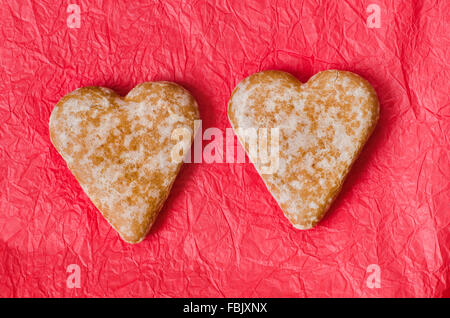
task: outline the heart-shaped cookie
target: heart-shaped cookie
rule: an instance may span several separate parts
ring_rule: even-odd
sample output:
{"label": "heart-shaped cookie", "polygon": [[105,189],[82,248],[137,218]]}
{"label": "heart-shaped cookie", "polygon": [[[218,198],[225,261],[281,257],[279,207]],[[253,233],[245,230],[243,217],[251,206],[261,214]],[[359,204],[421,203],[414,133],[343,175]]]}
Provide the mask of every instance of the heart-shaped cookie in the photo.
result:
{"label": "heart-shaped cookie", "polygon": [[[229,120],[239,139],[266,185],[293,226],[299,229],[310,229],[320,221],[338,194],[351,167],[376,125],[379,115],[379,103],[374,89],[366,80],[351,72],[328,70],[316,74],[304,85],[289,73],[277,71],[266,71],[254,74],[241,81],[235,89],[229,101],[228,110]],[[244,130],[255,129],[259,130],[278,128],[277,168],[270,173],[265,172],[266,163],[258,158],[258,152],[250,151],[250,143]]]}
{"label": "heart-shaped cookie", "polygon": [[[195,119],[199,119],[197,104],[189,92],[177,84],[168,82],[148,82],[136,86],[123,98],[110,89],[99,87],[86,87],[75,90],[62,98],[52,112],[49,125],[51,141],[66,162],[68,167],[91,200],[107,220],[126,242],[137,243],[144,239],[155,220],[167,197],[182,163],[182,156],[172,156],[172,150],[179,142],[170,137],[175,129],[188,129],[193,132]],[[194,139],[192,132],[190,143]]]}

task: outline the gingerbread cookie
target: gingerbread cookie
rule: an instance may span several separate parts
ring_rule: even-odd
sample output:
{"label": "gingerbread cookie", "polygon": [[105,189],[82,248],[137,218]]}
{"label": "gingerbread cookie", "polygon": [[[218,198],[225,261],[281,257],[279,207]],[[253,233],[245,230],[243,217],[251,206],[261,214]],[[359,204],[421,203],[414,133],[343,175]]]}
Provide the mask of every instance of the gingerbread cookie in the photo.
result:
{"label": "gingerbread cookie", "polygon": [[195,119],[199,119],[197,104],[189,92],[177,84],[168,82],[148,82],[136,86],[123,98],[110,89],[99,87],[86,87],[75,90],[62,98],[52,112],[49,125],[51,141],[66,162],[68,167],[90,199],[107,220],[126,242],[137,243],[144,239],[155,220],[167,197],[182,163],[182,157],[173,158],[171,152],[177,141],[170,137],[176,128],[186,128],[193,131]]}
{"label": "gingerbread cookie", "polygon": [[[311,229],[321,220],[340,191],[346,176],[375,127],[379,116],[379,103],[375,91],[367,81],[354,73],[334,70],[328,70],[317,74],[304,84],[288,73],[277,71],[266,71],[254,74],[241,81],[234,90],[228,104],[228,115],[232,126],[267,187],[293,226],[299,229]],[[264,171],[264,165],[250,149],[242,131],[251,128],[279,128],[277,169],[269,174]]]}

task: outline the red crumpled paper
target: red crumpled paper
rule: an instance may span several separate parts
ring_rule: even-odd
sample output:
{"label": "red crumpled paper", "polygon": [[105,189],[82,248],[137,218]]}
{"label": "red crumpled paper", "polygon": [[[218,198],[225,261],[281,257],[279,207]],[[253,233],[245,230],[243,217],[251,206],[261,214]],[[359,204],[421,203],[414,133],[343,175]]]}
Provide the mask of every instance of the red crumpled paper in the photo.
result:
{"label": "red crumpled paper", "polygon": [[[0,5],[1,36],[0,58],[0,297],[119,297],[123,296],[184,297],[450,297],[450,291],[450,181],[450,106],[449,102],[450,54],[450,3],[446,1],[182,1],[74,1],[79,8],[79,29],[74,7],[62,1],[7,1]],[[224,131],[230,127],[227,117],[227,101],[236,84],[249,74],[268,69],[286,70],[304,81],[321,70],[340,69],[355,72],[369,80],[380,96],[381,114],[378,126],[349,175],[342,192],[324,220],[314,230],[302,231],[294,229],[283,215],[251,163],[185,163],[152,231],[142,243],[135,245],[124,243],[88,199],[49,140],[48,121],[53,107],[62,96],[79,87],[93,85],[111,87],[123,95],[138,83],[156,80],[174,81],[189,89],[198,101],[204,128],[216,127]]]}

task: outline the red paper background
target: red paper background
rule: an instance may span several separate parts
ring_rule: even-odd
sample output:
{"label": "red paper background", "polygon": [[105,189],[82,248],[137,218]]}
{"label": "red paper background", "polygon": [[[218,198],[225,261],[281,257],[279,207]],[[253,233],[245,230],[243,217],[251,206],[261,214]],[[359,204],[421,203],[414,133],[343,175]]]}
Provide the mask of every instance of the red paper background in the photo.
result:
{"label": "red paper background", "polygon": [[[0,6],[0,296],[39,297],[141,296],[172,297],[315,297],[366,297],[450,296],[450,212],[450,140],[449,66],[450,62],[450,1],[443,1],[160,1],[3,1]],[[190,90],[199,103],[204,128],[217,127],[224,131],[229,125],[226,113],[228,98],[235,85],[246,76],[261,70],[278,69],[291,72],[304,82],[318,71],[332,68],[353,71],[368,79],[376,89],[381,103],[381,114],[378,127],[351,172],[341,194],[324,221],[312,231],[296,231],[283,215],[251,164],[185,164],[153,229],[145,241],[137,245],[125,244],[88,199],[48,139],[48,120],[55,103],[67,93],[81,86],[98,85],[112,88],[123,94],[140,82],[152,80],[175,81]],[[81,28],[69,29],[66,24],[68,3],[77,3],[81,9]],[[377,3],[381,10],[381,28],[368,28],[366,7],[371,3]],[[367,266],[378,263],[381,271],[381,288],[370,289],[367,285]],[[81,269],[81,288],[67,289],[68,264],[78,264]]]}

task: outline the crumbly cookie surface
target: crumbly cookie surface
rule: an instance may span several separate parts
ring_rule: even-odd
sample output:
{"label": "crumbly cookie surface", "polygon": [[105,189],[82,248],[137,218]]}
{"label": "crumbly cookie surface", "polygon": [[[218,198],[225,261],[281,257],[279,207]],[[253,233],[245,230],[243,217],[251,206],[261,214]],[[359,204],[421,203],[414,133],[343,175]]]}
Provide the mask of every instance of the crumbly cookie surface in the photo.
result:
{"label": "crumbly cookie surface", "polygon": [[[354,73],[334,70],[328,70],[316,74],[304,85],[289,73],[277,71],[266,71],[254,74],[241,81],[234,90],[228,105],[228,115],[231,123],[255,167],[262,177],[267,187],[293,226],[299,229],[309,229],[315,226],[323,217],[340,190],[348,172],[377,123],[379,115],[379,103],[375,91],[367,81]],[[249,146],[244,137],[239,134],[239,128],[279,128],[279,166],[275,173],[263,174],[262,165],[249,151]]]}
{"label": "crumbly cookie surface", "polygon": [[140,242],[146,235],[153,223],[169,192],[182,163],[182,159],[171,158],[171,152],[177,141],[171,138],[172,132],[178,128],[187,128],[193,131],[195,119],[199,119],[197,103],[188,91],[175,83],[165,82],[148,82],[136,86],[123,98],[110,89],[99,87],[86,87],[78,89],[66,95],[58,102],[51,115],[49,124],[51,141],[64,159],[71,171],[93,203],[125,241],[132,243]]}

